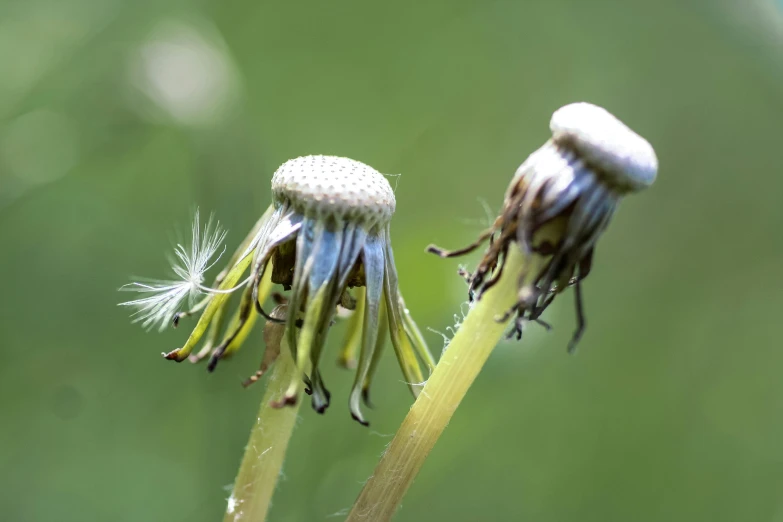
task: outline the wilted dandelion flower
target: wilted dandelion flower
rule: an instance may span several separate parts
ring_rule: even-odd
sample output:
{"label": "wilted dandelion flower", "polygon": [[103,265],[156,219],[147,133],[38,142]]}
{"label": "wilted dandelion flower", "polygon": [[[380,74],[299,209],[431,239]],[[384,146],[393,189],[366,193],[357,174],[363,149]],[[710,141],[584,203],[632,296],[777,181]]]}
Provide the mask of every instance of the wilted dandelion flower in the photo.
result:
{"label": "wilted dandelion flower", "polygon": [[[649,187],[655,180],[658,164],[654,150],[649,143],[604,109],[588,103],[574,103],[561,108],[553,114],[550,124],[552,138],[527,158],[517,170],[507,190],[502,211],[491,227],[482,233],[476,242],[460,250],[446,251],[432,245],[429,250],[443,257],[457,256],[473,251],[489,238],[490,244],[474,273],[464,273],[469,283],[471,299],[478,299],[500,279],[509,248],[521,248],[526,255],[538,254],[551,257],[537,274],[522,273],[517,303],[501,320],[516,314],[515,326],[509,334],[520,337],[524,323],[531,320],[541,322],[539,317],[557,295],[570,285],[575,287],[577,326],[568,349],[573,351],[585,328],[580,282],[589,274],[596,242],[610,221],[622,196]],[[563,230],[557,243],[546,241],[534,245],[534,236],[541,227],[556,220],[561,220]]]}
{"label": "wilted dandelion flower", "polygon": [[[304,382],[315,410],[322,413],[329,404],[330,395],[325,386],[319,367],[326,335],[339,310],[353,314],[341,360],[344,365],[357,368],[349,403],[352,417],[366,425],[359,406],[363,397],[366,403],[372,378],[388,334],[405,378],[415,396],[435,363],[398,290],[397,276],[390,240],[390,221],[395,208],[395,196],[386,178],[369,166],[350,159],[330,156],[306,156],[287,161],[275,173],[272,180],[273,202],[210,288],[203,285],[202,277],[225,234],[210,226],[201,234],[196,220],[192,252],[176,247],[182,266],[174,266],[180,280],[155,283],[136,283],[130,287],[149,296],[122,304],[137,307],[140,320],[145,324],[179,323],[182,317],[201,312],[201,317],[184,346],[163,355],[168,359],[197,361],[209,356],[209,370],[237,350],[259,315],[268,321],[284,323],[284,334],[300,373],[291,382],[279,405],[296,403]],[[286,303],[283,319],[264,313],[263,304],[274,285],[281,285],[287,296],[277,295],[277,301]],[[225,313],[231,292],[243,288],[239,306],[226,327]],[[174,312],[186,298],[198,293],[207,295],[190,310]],[[274,358],[274,351],[265,355],[262,369],[245,383],[255,382]],[[198,354],[192,353],[209,327],[211,332]]]}

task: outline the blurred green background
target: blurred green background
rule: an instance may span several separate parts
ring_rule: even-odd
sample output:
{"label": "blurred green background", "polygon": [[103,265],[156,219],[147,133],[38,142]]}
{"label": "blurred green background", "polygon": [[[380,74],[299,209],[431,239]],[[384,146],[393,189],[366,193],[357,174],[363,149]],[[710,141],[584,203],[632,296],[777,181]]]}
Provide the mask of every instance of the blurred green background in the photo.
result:
{"label": "blurred green background", "polygon": [[[594,269],[585,286],[589,328],[575,357],[564,351],[574,323],[570,294],[545,314],[556,330],[530,329],[524,343],[501,344],[459,410],[402,505],[398,521],[783,521],[783,353],[778,329],[783,311],[783,175],[783,12],[774,0],[703,1],[541,0],[299,1],[3,0],[0,4],[0,264],[3,312],[0,316],[0,519],[11,521],[219,521],[263,390],[262,384],[244,391],[238,383],[255,370],[263,351],[258,330],[240,354],[210,375],[203,366],[168,364],[159,355],[183,343],[187,330],[149,333],[130,323],[116,290],[134,275],[165,276],[174,230],[187,230],[193,207],[214,212],[229,230],[228,249],[237,244],[269,202],[269,179],[277,166],[291,157],[317,153],[350,156],[398,177],[393,237],[402,290],[420,325],[445,332],[467,297],[456,264],[423,253],[430,241],[452,248],[471,241],[488,220],[482,201],[495,211],[515,167],[548,137],[548,118],[559,105],[582,100],[604,105],[655,145],[660,161],[659,179],[651,191],[627,199],[600,244]],[[351,420],[346,406],[351,374],[325,364],[334,402],[324,417],[303,407],[269,520],[284,521],[341,520],[412,402],[390,350],[377,380],[369,430]],[[336,326],[329,351],[336,356],[343,329]],[[435,352],[443,347],[440,334],[427,333]]]}

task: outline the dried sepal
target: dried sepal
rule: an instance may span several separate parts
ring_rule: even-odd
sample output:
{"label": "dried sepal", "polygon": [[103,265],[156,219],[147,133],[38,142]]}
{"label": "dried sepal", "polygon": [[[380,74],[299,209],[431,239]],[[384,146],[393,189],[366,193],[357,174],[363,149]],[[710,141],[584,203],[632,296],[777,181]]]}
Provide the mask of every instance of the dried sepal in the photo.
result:
{"label": "dried sepal", "polygon": [[279,304],[269,313],[270,317],[280,320],[266,323],[264,327],[263,336],[265,347],[264,355],[258,371],[242,383],[245,388],[258,381],[272,366],[279,356],[283,337],[285,330],[284,323],[288,308],[287,304]]}

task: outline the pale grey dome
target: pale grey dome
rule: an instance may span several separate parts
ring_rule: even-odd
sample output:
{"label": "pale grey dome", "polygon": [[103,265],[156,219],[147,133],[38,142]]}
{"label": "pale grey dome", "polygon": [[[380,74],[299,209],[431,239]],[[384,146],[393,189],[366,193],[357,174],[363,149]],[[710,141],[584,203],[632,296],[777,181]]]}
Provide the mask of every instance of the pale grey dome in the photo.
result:
{"label": "pale grey dome", "polygon": [[272,189],[275,200],[279,203],[287,202],[296,210],[306,215],[352,219],[357,219],[376,224],[384,224],[389,222],[394,211],[396,202],[391,186],[383,175],[371,167],[358,161],[347,158],[333,156],[311,155],[290,160],[281,165],[274,174],[272,180]]}
{"label": "pale grey dome", "polygon": [[615,188],[627,191],[636,191],[649,187],[657,176],[658,160],[651,145],[605,109],[591,104],[582,102],[567,105],[554,112],[550,124],[554,142],[560,145],[570,146],[589,164],[593,165],[597,170],[596,174],[604,178],[606,182]]}

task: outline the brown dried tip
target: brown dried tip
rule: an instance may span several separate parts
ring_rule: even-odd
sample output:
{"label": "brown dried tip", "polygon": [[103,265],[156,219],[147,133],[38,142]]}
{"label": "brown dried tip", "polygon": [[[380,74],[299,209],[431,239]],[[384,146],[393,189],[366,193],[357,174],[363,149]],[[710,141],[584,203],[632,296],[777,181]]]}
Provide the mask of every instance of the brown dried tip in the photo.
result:
{"label": "brown dried tip", "polygon": [[[554,113],[550,125],[553,136],[518,168],[507,190],[501,213],[490,228],[482,233],[477,241],[459,250],[447,251],[431,245],[427,250],[443,257],[454,257],[468,253],[478,248],[489,238],[490,244],[475,271],[467,275],[470,299],[477,299],[499,281],[508,251],[513,243],[526,254],[550,258],[540,271],[531,278],[525,273],[520,281],[518,302],[500,319],[504,321],[515,315],[515,323],[508,336],[520,338],[525,323],[529,321],[541,322],[540,316],[559,293],[569,286],[575,286],[577,326],[569,346],[569,352],[573,352],[586,327],[580,283],[590,272],[595,244],[612,217],[622,195],[651,186],[657,174],[658,162],[653,149],[649,143],[604,109],[588,103],[576,103],[565,106]],[[543,240],[536,242],[536,234],[544,225],[562,219],[563,231],[556,243]]]}

